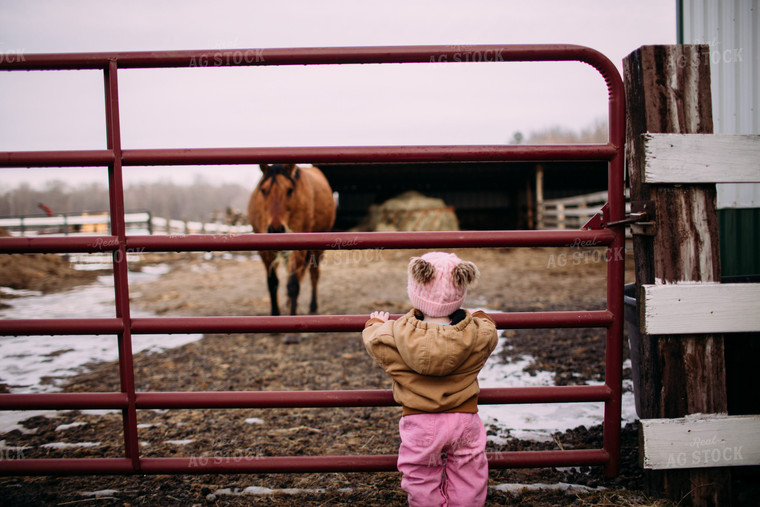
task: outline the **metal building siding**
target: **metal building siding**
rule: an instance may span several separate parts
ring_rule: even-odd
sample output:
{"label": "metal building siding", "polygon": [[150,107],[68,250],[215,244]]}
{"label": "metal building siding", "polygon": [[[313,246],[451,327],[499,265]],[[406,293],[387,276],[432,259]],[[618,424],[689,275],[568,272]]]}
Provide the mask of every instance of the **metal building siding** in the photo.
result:
{"label": "metal building siding", "polygon": [[[760,134],[760,88],[757,84],[760,72],[760,0],[679,0],[681,39],[686,44],[701,43],[710,44],[710,54],[714,129],[715,133],[732,134]],[[760,184],[718,184],[718,208],[760,208]]]}

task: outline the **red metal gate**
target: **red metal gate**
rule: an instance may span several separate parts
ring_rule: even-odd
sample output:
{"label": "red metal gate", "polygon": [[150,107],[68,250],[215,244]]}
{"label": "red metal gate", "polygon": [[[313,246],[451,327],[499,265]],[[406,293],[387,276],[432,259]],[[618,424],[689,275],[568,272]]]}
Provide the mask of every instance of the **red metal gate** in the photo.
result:
{"label": "red metal gate", "polygon": [[[491,468],[554,466],[603,465],[608,476],[618,474],[620,448],[623,314],[624,232],[622,227],[603,228],[604,223],[623,220],[624,97],[621,78],[613,64],[601,54],[586,47],[562,45],[484,45],[476,46],[358,47],[336,48],[25,55],[11,62],[0,62],[0,70],[102,69],[105,83],[107,150],[0,152],[0,167],[46,167],[95,166],[108,167],[111,222],[111,235],[95,237],[0,238],[0,253],[113,252],[116,318],[0,320],[0,335],[117,334],[121,392],[28,394],[0,394],[0,410],[57,409],[120,409],[123,415],[125,453],[122,458],[0,460],[0,473],[7,475],[46,474],[141,474],[251,472],[335,472],[395,470],[395,455],[335,456],[299,456],[205,459],[140,457],[136,410],[163,408],[241,408],[393,406],[392,392],[384,390],[266,392],[135,392],[131,335],[157,333],[233,333],[331,331],[360,332],[366,319],[365,315],[250,317],[131,318],[126,263],[115,260],[125,258],[127,251],[205,251],[287,249],[330,249],[350,241],[354,248],[562,247],[584,244],[607,246],[607,304],[605,310],[503,313],[493,315],[499,329],[576,327],[606,328],[605,384],[597,386],[578,386],[482,389],[480,404],[604,402],[604,443],[602,449],[512,452],[488,455]],[[216,66],[463,62],[462,53],[499,55],[499,61],[578,61],[592,65],[605,79],[609,93],[609,143],[590,145],[535,146],[510,145],[167,149],[122,149],[119,116],[118,70],[130,68],[189,67],[205,61]],[[199,235],[175,237],[129,236],[124,231],[123,166],[284,163],[491,161],[549,161],[553,160],[608,160],[609,201],[600,227],[557,231],[476,231],[413,233],[331,233],[247,234],[232,236]]]}

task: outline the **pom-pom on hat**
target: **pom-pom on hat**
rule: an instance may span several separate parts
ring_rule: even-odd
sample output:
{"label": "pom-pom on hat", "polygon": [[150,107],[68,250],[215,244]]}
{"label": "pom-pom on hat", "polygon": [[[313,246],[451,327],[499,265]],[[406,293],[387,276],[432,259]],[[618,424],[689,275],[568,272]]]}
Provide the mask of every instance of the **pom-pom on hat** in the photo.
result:
{"label": "pom-pom on hat", "polygon": [[436,252],[431,252],[419,257],[413,257],[409,263],[408,272],[408,295],[415,308],[432,317],[443,317],[448,316],[461,307],[466,295],[467,287],[475,283],[479,277],[479,271],[474,263],[462,260],[452,253]]}

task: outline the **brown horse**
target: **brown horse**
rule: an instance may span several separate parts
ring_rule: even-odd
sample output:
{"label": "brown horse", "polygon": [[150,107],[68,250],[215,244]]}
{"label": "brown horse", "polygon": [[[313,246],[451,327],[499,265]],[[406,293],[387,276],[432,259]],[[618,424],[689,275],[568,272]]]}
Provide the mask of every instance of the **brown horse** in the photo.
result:
{"label": "brown horse", "polygon": [[[332,190],[327,180],[321,171],[315,167],[298,167],[294,164],[286,165],[271,165],[261,164],[263,175],[249,201],[248,216],[255,233],[312,232],[324,232],[332,229],[336,214],[336,208]],[[272,315],[279,315],[277,266],[282,259],[286,259],[288,276],[287,291],[290,314],[295,316],[300,286],[307,264],[309,267],[312,289],[310,313],[317,313],[317,286],[319,278],[319,265],[323,251],[310,250],[286,252],[261,251],[260,254],[266,268]]]}

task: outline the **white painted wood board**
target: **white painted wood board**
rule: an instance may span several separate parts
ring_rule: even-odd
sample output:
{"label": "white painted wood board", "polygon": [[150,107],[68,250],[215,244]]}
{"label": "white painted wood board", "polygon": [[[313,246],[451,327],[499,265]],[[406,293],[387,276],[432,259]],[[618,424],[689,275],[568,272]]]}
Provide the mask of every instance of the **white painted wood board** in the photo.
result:
{"label": "white painted wood board", "polygon": [[643,183],[729,183],[760,182],[760,135],[676,134],[648,134],[643,134],[645,163]]}
{"label": "white painted wood board", "polygon": [[755,465],[760,464],[760,416],[737,416],[696,414],[676,419],[655,419],[641,420],[641,463],[644,469],[672,469],[718,467]]}
{"label": "white painted wood board", "polygon": [[745,332],[760,331],[760,284],[682,283],[684,284],[659,284],[642,286],[642,327],[644,334],[691,334]]}

